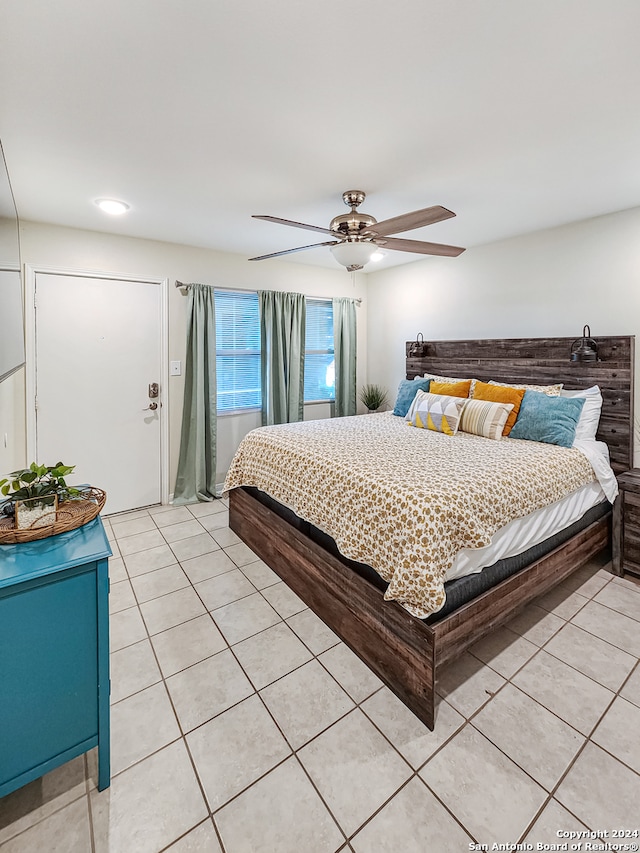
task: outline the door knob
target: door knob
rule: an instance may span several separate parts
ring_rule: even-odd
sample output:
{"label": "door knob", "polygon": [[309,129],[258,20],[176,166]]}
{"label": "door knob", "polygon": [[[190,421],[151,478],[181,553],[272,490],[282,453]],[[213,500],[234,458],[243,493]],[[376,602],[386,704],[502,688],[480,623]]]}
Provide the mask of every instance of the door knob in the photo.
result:
{"label": "door knob", "polygon": [[147,407],[142,411],[150,410],[155,411],[158,407],[158,403],[154,401],[150,403],[148,407]]}

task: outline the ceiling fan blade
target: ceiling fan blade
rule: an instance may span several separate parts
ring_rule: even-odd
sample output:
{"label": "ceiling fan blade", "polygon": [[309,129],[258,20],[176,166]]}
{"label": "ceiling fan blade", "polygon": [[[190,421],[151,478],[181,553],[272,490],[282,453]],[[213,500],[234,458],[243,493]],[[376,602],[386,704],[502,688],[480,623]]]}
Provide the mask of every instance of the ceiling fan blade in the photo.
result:
{"label": "ceiling fan blade", "polygon": [[442,244],[427,242],[394,238],[374,241],[385,249],[389,249],[415,253],[451,257],[456,257],[466,250],[464,248]]}
{"label": "ceiling fan blade", "polygon": [[257,261],[285,255],[309,249],[318,247],[335,245],[341,241],[328,241],[320,243],[308,245],[291,249],[268,254],[248,259],[251,261]]}
{"label": "ceiling fan blade", "polygon": [[294,221],[273,216],[259,215],[253,215],[252,218],[254,218],[295,227],[319,232],[334,235],[336,233],[327,228],[301,223]]}
{"label": "ceiling fan blade", "polygon": [[415,211],[376,223],[365,230],[370,233],[376,236],[383,236],[408,231],[444,220],[450,218],[455,217],[455,213],[441,206],[433,206],[428,208]]}

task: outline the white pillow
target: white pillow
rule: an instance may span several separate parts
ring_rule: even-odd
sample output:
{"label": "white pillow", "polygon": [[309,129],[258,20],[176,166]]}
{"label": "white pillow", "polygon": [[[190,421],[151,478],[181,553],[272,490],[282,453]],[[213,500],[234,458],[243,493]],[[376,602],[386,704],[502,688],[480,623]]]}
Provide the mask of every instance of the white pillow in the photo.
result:
{"label": "white pillow", "polygon": [[599,422],[603,400],[599,386],[595,385],[587,389],[583,389],[576,391],[568,391],[562,390],[559,396],[569,398],[584,398],[585,402],[583,406],[577,426],[574,438],[574,445],[576,441],[591,440],[595,440]]}

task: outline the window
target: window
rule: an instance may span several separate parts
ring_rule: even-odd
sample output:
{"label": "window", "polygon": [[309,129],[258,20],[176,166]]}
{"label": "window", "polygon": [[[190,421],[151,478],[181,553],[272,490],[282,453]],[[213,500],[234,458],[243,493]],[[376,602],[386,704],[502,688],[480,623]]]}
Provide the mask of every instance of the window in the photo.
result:
{"label": "window", "polygon": [[222,414],[244,409],[261,408],[260,336],[258,294],[254,292],[236,292],[215,290],[216,324],[217,413]]}
{"label": "window", "polygon": [[315,300],[307,298],[306,303],[306,335],[304,377],[304,401],[309,402],[333,400],[335,396],[335,373],[333,319],[333,308],[331,300]]}
{"label": "window", "polygon": [[[257,292],[247,292],[215,290],[216,336],[217,412],[223,414],[261,407],[261,375],[259,305]],[[304,375],[304,401],[309,402],[333,400],[335,396],[335,374],[332,301],[306,299],[306,341]]]}

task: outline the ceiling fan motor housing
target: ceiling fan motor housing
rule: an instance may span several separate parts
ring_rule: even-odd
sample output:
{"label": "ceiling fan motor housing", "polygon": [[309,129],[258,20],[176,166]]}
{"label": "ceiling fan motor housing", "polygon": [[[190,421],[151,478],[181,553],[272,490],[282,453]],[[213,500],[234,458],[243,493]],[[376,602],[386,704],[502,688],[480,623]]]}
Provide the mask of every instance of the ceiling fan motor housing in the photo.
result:
{"label": "ceiling fan motor housing", "polygon": [[342,237],[346,237],[350,240],[355,241],[367,240],[372,241],[373,236],[362,237],[361,232],[369,228],[377,222],[375,218],[362,212],[358,212],[356,208],[364,201],[366,194],[360,190],[350,190],[343,193],[343,202],[352,209],[349,213],[337,216],[332,219],[329,228]]}
{"label": "ceiling fan motor housing", "polygon": [[376,219],[370,216],[353,211],[355,212],[335,217],[331,220],[330,226],[330,230],[335,232],[338,236],[356,240],[369,239],[373,239],[373,235],[361,236],[361,232],[369,228],[376,223]]}

